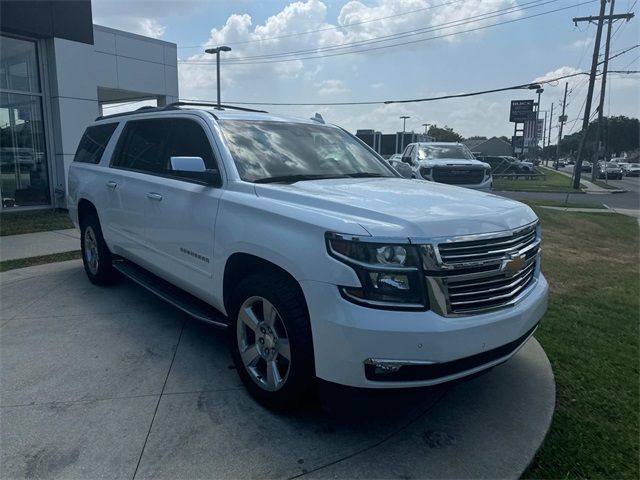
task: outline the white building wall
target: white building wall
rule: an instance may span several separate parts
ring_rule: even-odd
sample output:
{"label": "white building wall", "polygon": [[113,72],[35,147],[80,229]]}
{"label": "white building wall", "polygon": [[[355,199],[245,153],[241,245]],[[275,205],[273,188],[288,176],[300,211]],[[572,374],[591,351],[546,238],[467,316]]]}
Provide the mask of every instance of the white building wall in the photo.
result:
{"label": "white building wall", "polygon": [[52,121],[53,150],[50,155],[54,188],[60,192],[53,201],[56,207],[64,207],[67,189],[67,174],[79,141],[86,126],[100,116],[100,102],[133,100],[144,98],[156,98],[159,105],[178,101],[177,49],[175,44],[105,27],[94,25],[94,46],[57,38],[50,39],[46,44],[48,88],[48,104]]}

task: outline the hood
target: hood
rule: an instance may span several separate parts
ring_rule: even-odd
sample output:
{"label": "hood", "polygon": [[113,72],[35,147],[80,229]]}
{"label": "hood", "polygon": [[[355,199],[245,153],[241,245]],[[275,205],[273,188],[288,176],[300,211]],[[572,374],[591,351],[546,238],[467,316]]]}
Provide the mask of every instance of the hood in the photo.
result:
{"label": "hood", "polygon": [[470,166],[485,167],[489,167],[488,164],[475,159],[471,160],[467,159],[432,159],[428,160],[418,160],[417,164],[421,167],[448,166]]}
{"label": "hood", "polygon": [[535,221],[537,217],[529,207],[519,202],[494,195],[469,189],[431,182],[398,178],[370,178],[358,179],[348,178],[296,182],[292,184],[255,184],[255,191],[258,196],[304,208],[312,216],[314,211],[321,213],[318,218],[326,215],[358,223],[373,236],[410,237],[437,237],[495,232],[519,227]]}

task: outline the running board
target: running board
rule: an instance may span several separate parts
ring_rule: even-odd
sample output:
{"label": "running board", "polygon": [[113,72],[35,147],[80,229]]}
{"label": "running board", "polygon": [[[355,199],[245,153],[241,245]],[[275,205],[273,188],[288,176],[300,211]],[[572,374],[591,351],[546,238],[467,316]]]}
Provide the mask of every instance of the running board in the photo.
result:
{"label": "running board", "polygon": [[180,310],[197,319],[215,326],[223,328],[228,327],[222,314],[212,306],[141,267],[124,259],[114,259],[113,266],[116,270],[136,283]]}

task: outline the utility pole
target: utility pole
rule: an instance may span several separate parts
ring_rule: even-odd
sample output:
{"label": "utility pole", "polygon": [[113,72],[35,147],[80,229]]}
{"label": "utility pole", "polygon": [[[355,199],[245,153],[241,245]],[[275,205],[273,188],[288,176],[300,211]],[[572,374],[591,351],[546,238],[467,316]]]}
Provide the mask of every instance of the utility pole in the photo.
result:
{"label": "utility pole", "polygon": [[[588,22],[597,21],[597,27],[589,83],[582,128],[582,134],[578,150],[575,169],[573,188],[578,189],[580,185],[580,181],[582,161],[582,154],[586,141],[591,111],[591,107],[598,63],[598,54],[599,54],[604,20],[609,20],[610,24],[613,20],[624,19],[629,20],[634,17],[634,13],[622,14],[613,14],[613,3],[609,15],[605,15],[605,11],[607,0],[600,0],[600,11],[598,16],[580,17],[573,18],[573,22],[577,25],[580,22]],[[607,49],[610,42],[610,36],[607,37]],[[605,54],[605,61],[608,61],[608,54]],[[595,164],[593,167],[592,174],[595,170]]]}
{"label": "utility pole", "polygon": [[560,143],[562,138],[563,126],[566,121],[565,111],[568,89],[568,82],[566,82],[565,87],[564,96],[562,104],[562,113],[559,119],[559,133],[557,141],[556,154],[556,162],[558,162],[560,158]]}
{"label": "utility pole", "polygon": [[401,152],[405,151],[404,150],[404,142],[406,127],[406,120],[412,117],[404,115],[399,118],[403,120],[403,129],[401,143]]}
{"label": "utility pole", "polygon": [[[582,153],[585,143],[587,135],[590,117],[592,100],[599,54],[600,48],[602,30],[606,4],[606,0],[600,0],[600,12],[598,17],[573,18],[575,25],[580,21],[587,21],[598,20],[593,55],[589,83],[582,128],[582,134],[579,146],[575,165],[573,187],[576,190],[580,188],[580,182],[582,162]],[[595,171],[595,164],[593,168]]]}
{"label": "utility pole", "polygon": [[[549,120],[548,138],[547,145],[549,148],[551,145],[551,136],[553,120],[553,117],[554,103],[551,103],[551,108]],[[548,154],[547,159],[550,158]]]}
{"label": "utility pole", "polygon": [[598,120],[596,130],[596,147],[591,178],[595,182],[597,174],[595,166],[599,158],[601,147],[601,138],[603,117],[604,103],[606,88],[608,66],[610,46],[612,25],[613,21],[612,17],[614,13],[615,4],[615,0],[611,0],[608,23],[604,59],[601,84],[601,90],[598,111]]}
{"label": "utility pole", "polygon": [[544,113],[544,117],[542,133],[542,143],[543,153],[546,146],[546,133],[547,117],[547,113],[548,113],[545,109]]}

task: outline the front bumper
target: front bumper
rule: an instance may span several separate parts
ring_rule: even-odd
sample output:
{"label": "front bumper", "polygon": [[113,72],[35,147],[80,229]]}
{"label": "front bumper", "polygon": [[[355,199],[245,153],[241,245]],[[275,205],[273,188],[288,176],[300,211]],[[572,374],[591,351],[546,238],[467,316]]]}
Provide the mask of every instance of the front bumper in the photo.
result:
{"label": "front bumper", "polygon": [[[541,273],[524,298],[513,306],[481,314],[446,318],[432,311],[416,312],[380,310],[356,305],[342,298],[335,285],[307,280],[300,282],[310,312],[314,346],[316,375],[323,380],[354,387],[379,388],[419,387],[442,383],[473,374],[503,362],[512,356],[527,340],[544,314],[547,306],[548,284]],[[396,370],[404,373],[393,376],[393,368],[387,378],[375,365],[375,361],[401,365],[432,366],[422,369],[415,367]],[[417,375],[408,375],[412,371]]]}

